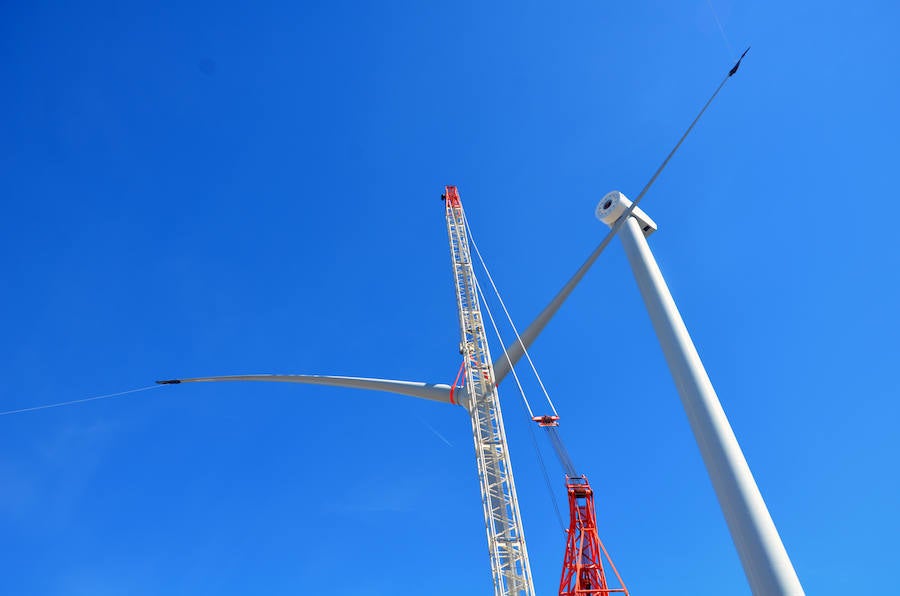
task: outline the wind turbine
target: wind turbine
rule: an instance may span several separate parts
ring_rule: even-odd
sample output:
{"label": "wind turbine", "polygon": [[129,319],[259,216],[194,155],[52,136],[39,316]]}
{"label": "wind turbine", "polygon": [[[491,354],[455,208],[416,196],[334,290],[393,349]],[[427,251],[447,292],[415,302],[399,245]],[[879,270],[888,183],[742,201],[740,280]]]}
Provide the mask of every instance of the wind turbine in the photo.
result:
{"label": "wind turbine", "polygon": [[622,241],[667,360],[752,591],[757,595],[801,595],[803,590],[734,435],[645,239],[658,226],[637,206],[730,77],[738,71],[745,50],[633,203],[617,191],[607,194],[597,207],[596,216],[612,228],[594,251],[532,323],[498,358],[492,362],[480,306],[464,213],[456,186],[447,186],[443,198],[455,285],[461,338],[460,349],[464,361],[454,385],[367,378],[311,375],[251,375],[185,378],[157,382],[163,384],[240,381],[303,383],[389,392],[463,406],[470,413],[480,483],[495,596],[535,596],[497,389],[618,232]]}

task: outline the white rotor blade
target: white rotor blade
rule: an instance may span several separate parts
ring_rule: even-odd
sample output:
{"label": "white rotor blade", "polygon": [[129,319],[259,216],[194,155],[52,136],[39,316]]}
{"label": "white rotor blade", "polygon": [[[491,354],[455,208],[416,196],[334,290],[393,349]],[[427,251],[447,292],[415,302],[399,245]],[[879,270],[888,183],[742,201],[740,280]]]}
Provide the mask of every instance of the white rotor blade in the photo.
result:
{"label": "white rotor blade", "polygon": [[498,357],[493,364],[497,385],[501,382],[524,354],[581,280],[640,202],[657,179],[729,78],[736,73],[742,60],[749,50],[749,46],[725,77],[665,159],[628,208],[612,227],[606,236],[575,274],[519,337],[506,349],[506,353]]}
{"label": "white rotor blade", "polygon": [[175,384],[201,382],[215,382],[244,381],[297,383],[352,388],[387,392],[421,398],[444,403],[457,403],[452,397],[450,385],[381,379],[334,376],[312,375],[287,375],[265,374],[263,375],[245,375],[191,378],[157,381],[158,384]]}

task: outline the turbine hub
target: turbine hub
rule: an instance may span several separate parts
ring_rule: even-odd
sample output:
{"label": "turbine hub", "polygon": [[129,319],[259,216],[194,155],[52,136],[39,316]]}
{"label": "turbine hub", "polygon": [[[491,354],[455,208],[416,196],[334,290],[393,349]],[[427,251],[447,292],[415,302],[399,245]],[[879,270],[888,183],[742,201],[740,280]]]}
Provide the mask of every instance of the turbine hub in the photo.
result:
{"label": "turbine hub", "polygon": [[[611,191],[604,196],[597,205],[595,212],[596,217],[601,221],[611,227],[615,224],[618,219],[631,207],[632,203],[624,194],[619,191]],[[645,238],[657,230],[657,225],[645,212],[636,206],[631,212],[631,216],[635,218],[639,223]]]}

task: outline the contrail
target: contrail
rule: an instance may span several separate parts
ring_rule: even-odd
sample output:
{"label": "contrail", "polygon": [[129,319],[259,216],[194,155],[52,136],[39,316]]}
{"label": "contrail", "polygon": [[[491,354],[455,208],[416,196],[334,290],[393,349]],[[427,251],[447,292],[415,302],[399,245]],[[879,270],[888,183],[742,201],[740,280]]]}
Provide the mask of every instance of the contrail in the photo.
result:
{"label": "contrail", "polygon": [[443,442],[450,447],[454,447],[453,444],[434,428],[422,419],[420,417],[420,420],[426,428],[427,428],[434,434]]}
{"label": "contrail", "polygon": [[711,11],[713,17],[721,33],[723,40],[724,40],[729,52],[729,56],[734,55],[734,51],[728,38],[723,27],[721,22],[713,6],[711,0],[707,0],[707,3]]}

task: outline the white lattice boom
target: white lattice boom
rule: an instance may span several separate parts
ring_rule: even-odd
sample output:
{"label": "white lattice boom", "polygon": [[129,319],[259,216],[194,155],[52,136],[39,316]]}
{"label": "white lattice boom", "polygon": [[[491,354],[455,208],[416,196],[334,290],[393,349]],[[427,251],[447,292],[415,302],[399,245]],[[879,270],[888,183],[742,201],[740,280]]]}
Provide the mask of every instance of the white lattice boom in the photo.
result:
{"label": "white lattice boom", "polygon": [[445,196],[447,226],[457,298],[465,376],[465,405],[471,416],[489,551],[491,560],[495,596],[534,596],[534,591],[496,384],[494,372],[480,308],[474,273],[471,260],[463,210],[456,187],[447,186]]}

